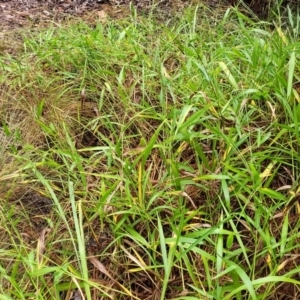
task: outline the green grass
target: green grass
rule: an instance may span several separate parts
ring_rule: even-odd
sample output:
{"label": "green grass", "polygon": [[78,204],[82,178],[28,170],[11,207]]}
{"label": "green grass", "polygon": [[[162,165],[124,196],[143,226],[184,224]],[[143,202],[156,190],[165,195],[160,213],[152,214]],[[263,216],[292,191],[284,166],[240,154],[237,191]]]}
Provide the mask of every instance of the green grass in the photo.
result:
{"label": "green grass", "polygon": [[182,16],[162,23],[151,17],[142,17],[133,11],[130,17],[119,21],[110,20],[103,24],[88,24],[79,21],[23,34],[23,44],[11,55],[3,51],[0,57],[0,141],[0,221],[0,299],[71,299],[77,293],[83,299],[281,299],[291,299],[299,294],[300,224],[298,220],[299,206],[300,145],[299,130],[300,115],[299,80],[299,16],[290,13],[287,19],[278,18],[274,23],[256,22],[234,10],[227,10],[218,15],[210,13],[204,6],[183,11]]}

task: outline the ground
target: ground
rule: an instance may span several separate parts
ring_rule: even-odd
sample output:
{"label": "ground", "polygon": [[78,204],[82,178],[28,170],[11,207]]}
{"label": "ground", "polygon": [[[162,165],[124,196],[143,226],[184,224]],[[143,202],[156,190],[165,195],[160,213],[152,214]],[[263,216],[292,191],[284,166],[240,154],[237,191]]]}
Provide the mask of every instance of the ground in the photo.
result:
{"label": "ground", "polygon": [[[113,17],[119,17],[128,12],[128,5],[131,0],[82,0],[78,1],[66,0],[49,1],[45,0],[31,0],[27,1],[17,0],[8,1],[4,0],[0,0],[0,33],[13,29],[28,26],[36,27],[51,21],[60,21],[73,16],[78,16],[84,18],[95,18],[99,12],[104,12]],[[181,9],[190,3],[202,2],[204,1],[195,1],[177,0],[175,1],[165,0],[159,2],[158,6],[165,11],[172,11],[173,8]],[[136,7],[141,10],[150,10],[152,0],[135,0],[133,2]],[[209,0],[204,2],[213,7],[218,5],[218,0]]]}
{"label": "ground", "polygon": [[[212,0],[208,9],[198,1],[160,1],[156,16],[150,15],[149,1],[136,1],[137,12],[129,9],[128,1],[97,2],[1,1],[0,28],[0,169],[0,250],[0,295],[7,295],[6,299],[100,299],[181,299],[252,300],[297,299],[299,291],[299,194],[299,136],[300,112],[298,52],[290,49],[300,49],[298,23],[286,24],[286,19],[276,19],[273,26],[266,22],[256,22],[234,9],[224,10],[218,15]],[[181,11],[192,2],[200,6]],[[281,21],[287,28],[280,28]]]}

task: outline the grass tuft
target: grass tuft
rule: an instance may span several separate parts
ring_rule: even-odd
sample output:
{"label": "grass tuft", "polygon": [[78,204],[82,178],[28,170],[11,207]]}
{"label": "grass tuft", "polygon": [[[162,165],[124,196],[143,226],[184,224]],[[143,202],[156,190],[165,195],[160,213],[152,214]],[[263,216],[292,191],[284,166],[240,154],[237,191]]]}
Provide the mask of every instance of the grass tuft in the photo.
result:
{"label": "grass tuft", "polygon": [[291,299],[299,294],[299,170],[299,48],[299,17],[290,12],[285,23],[279,17],[272,23],[254,21],[234,9],[214,15],[202,6],[188,8],[168,22],[161,22],[153,16],[143,17],[133,11],[129,17],[93,24],[80,21],[23,33],[23,44],[18,46],[14,55],[9,51],[0,54],[0,155],[1,246],[0,293],[4,299],[262,299]]}

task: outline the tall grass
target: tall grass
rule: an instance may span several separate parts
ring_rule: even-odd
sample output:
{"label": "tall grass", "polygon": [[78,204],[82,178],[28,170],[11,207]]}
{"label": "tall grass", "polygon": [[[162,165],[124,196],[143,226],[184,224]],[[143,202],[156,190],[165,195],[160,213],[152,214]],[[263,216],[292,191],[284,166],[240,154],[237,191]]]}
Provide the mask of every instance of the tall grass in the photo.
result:
{"label": "tall grass", "polygon": [[239,12],[231,9],[214,16],[202,6],[185,10],[179,18],[163,23],[152,17],[141,17],[134,10],[129,18],[90,25],[79,21],[23,34],[23,44],[16,57],[3,53],[0,57],[1,157],[0,161],[1,235],[0,291],[1,299],[138,299],[273,299],[297,297],[299,282],[299,202],[299,47],[298,16],[290,15],[288,24],[255,22]]}

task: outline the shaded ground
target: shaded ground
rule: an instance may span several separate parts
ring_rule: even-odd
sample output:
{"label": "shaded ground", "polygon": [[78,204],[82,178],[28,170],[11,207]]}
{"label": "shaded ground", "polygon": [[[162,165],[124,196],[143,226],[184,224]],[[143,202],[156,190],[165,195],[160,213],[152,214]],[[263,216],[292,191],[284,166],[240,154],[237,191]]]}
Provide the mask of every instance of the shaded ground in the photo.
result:
{"label": "shaded ground", "polygon": [[38,26],[42,21],[42,23],[54,20],[60,20],[65,18],[70,15],[81,15],[93,9],[102,9],[103,4],[99,3],[95,1],[91,3],[87,2],[81,3],[74,2],[66,0],[67,1],[39,1],[35,0],[25,1],[20,0],[6,1],[1,0],[0,3],[0,28],[1,32],[16,28],[31,25]]}
{"label": "shaded ground", "polygon": [[[150,9],[157,8],[164,14],[168,14],[171,16],[174,11],[178,12],[187,6],[203,3],[209,7],[214,8],[222,6],[239,5],[239,7],[243,7],[240,1],[234,0],[10,0],[0,0],[0,34],[13,29],[27,26],[32,26],[36,27],[51,21],[59,22],[73,16],[85,18],[91,14],[94,21],[99,19],[99,11],[102,18],[104,13],[114,18],[121,17],[128,12],[129,3],[132,3],[137,10],[149,11]],[[268,14],[271,2],[267,0],[262,1],[244,0],[244,3],[250,7],[257,16],[265,18]],[[281,3],[282,7],[288,7],[286,6],[297,7],[297,0],[286,0]]]}
{"label": "shaded ground", "polygon": [[58,0],[11,0],[13,1],[0,0],[0,32],[4,32],[13,29],[26,26],[39,26],[39,24],[51,21],[60,21],[70,17],[71,16],[78,16],[83,17],[90,13],[102,11],[114,17],[121,15],[125,5],[128,12],[128,5],[131,1],[137,9],[147,10],[151,7],[153,2],[158,2],[155,6],[169,12],[175,8],[178,10],[190,4],[195,4],[203,2],[211,6],[216,6],[220,2],[217,0],[210,0],[206,1],[196,0],[192,1],[182,0],[165,0],[161,1],[143,0],[137,0],[133,1],[129,0]]}
{"label": "shaded ground", "polygon": [[[240,1],[234,0],[11,0],[0,0],[0,33],[4,33],[10,30],[26,26],[32,26],[36,27],[51,21],[59,22],[73,16],[94,18],[94,21],[102,17],[104,13],[114,18],[121,17],[128,12],[128,7],[131,2],[138,10],[150,11],[150,9],[157,8],[162,12],[172,15],[175,10],[177,12],[187,6],[203,3],[213,8],[222,6],[237,5],[243,6]],[[267,0],[262,1],[244,0],[245,4],[249,6],[257,16],[265,18],[268,14],[271,2]],[[293,0],[286,0],[281,3],[282,7],[289,5],[292,7],[297,7],[297,1]]]}

